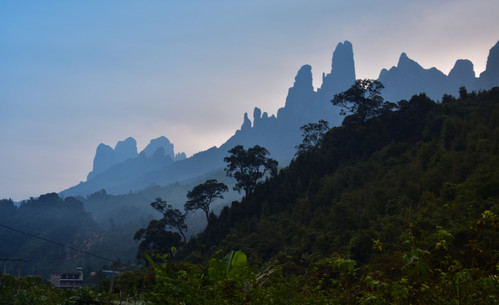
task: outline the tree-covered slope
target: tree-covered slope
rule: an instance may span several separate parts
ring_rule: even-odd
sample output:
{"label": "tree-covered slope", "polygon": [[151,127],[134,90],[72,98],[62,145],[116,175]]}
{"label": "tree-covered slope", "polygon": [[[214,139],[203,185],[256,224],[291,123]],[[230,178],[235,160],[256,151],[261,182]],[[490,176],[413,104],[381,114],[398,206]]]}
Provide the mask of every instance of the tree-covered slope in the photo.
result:
{"label": "tree-covered slope", "polygon": [[[403,255],[413,246],[440,256],[450,256],[464,266],[479,266],[493,272],[498,261],[497,251],[499,247],[497,215],[499,215],[499,87],[489,91],[469,94],[463,91],[459,99],[446,98],[444,103],[435,103],[424,95],[415,96],[409,101],[399,101],[397,111],[388,111],[363,123],[351,123],[348,116],[342,126],[330,129],[319,146],[299,155],[274,178],[259,186],[252,197],[242,202],[236,202],[222,211],[218,218],[213,218],[204,232],[185,249],[191,257],[212,255],[214,249],[242,249],[254,263],[276,259],[294,268],[305,267],[323,258],[336,254],[351,258],[362,264],[371,264],[393,274],[399,274],[404,267]],[[441,236],[449,233],[447,240]]]}
{"label": "tree-covered slope", "polygon": [[[51,193],[22,202],[18,208],[11,200],[0,200],[0,239],[2,243],[0,250],[0,257],[9,258],[22,258],[27,260],[22,267],[22,275],[38,275],[48,278],[51,272],[55,272],[63,268],[68,268],[73,271],[77,264],[82,264],[81,253],[72,251],[67,247],[75,247],[85,250],[92,249],[101,236],[95,222],[84,209],[82,202],[72,198],[61,199],[57,194]],[[17,274],[17,264],[11,262],[7,264],[6,271],[12,274]],[[56,241],[58,244],[47,241]]]}
{"label": "tree-covered slope", "polygon": [[[414,96],[410,101],[400,101],[395,111],[384,110],[376,117],[363,121],[348,116],[341,126],[329,130],[317,146],[299,152],[291,164],[256,188],[250,196],[223,209],[218,216],[211,214],[207,228],[189,243],[162,255],[148,259],[152,266],[151,272],[129,271],[117,276],[113,291],[105,296],[109,300],[138,300],[152,304],[485,304],[498,304],[499,297],[499,87],[489,91],[469,94],[462,90],[460,99],[445,96],[442,103],[435,103],[424,95]],[[23,295],[55,299],[50,304],[59,304],[62,299],[70,296],[72,300],[97,295],[84,290],[80,295],[64,296],[39,283],[30,283],[38,294],[30,294],[25,287],[28,282],[0,276],[0,288],[7,292],[0,299],[9,304]],[[81,209],[74,199],[54,199],[58,205],[71,204],[77,211]],[[13,214],[13,202],[1,201],[0,210]],[[33,204],[43,204],[41,199],[19,208],[28,208]]]}

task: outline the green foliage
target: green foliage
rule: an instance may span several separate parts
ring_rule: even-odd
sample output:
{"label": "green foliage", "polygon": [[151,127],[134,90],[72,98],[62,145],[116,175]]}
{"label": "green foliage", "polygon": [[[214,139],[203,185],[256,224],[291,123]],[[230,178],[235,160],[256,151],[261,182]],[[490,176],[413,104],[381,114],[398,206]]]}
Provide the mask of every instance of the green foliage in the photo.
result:
{"label": "green foliage", "polygon": [[[0,223],[20,231],[7,230],[4,226],[0,228],[0,239],[2,243],[0,250],[0,257],[21,257],[30,258],[31,262],[23,265],[22,274],[39,274],[46,278],[55,270],[60,269],[64,263],[72,265],[73,270],[76,261],[81,261],[81,256],[77,253],[19,232],[19,231],[38,236],[77,248],[87,247],[90,239],[98,235],[98,228],[94,220],[85,210],[82,202],[72,197],[62,199],[55,192],[21,202],[17,208],[11,200],[0,200]],[[7,263],[7,273],[17,274],[17,264]]]}
{"label": "green foliage", "polygon": [[120,299],[125,300],[127,305],[130,302],[135,302],[139,301],[143,299],[143,295],[150,291],[155,283],[154,279],[154,275],[152,271],[147,272],[142,270],[135,270],[133,271],[127,271],[120,274],[116,277],[114,289],[119,293]]}
{"label": "green foliage", "polygon": [[97,293],[92,290],[87,288],[84,288],[80,290],[72,290],[65,293],[65,299],[59,305],[102,305],[110,303],[107,302],[102,294]]}
{"label": "green foliage", "polygon": [[[495,303],[497,298],[499,232],[497,216],[499,212],[499,112],[499,89],[468,94],[458,99],[447,98],[445,103],[437,104],[424,95],[416,95],[408,101],[399,101],[397,111],[381,110],[361,124],[345,124],[325,132],[320,146],[295,159],[275,177],[260,185],[248,199],[223,210],[190,245],[198,258],[212,256],[217,249],[242,249],[258,267],[265,268],[262,262],[278,261],[286,277],[291,275],[305,288],[298,293],[312,297],[323,296],[318,303],[359,303],[363,304],[412,303]],[[332,263],[337,258],[354,261],[353,273]]]}
{"label": "green foliage", "polygon": [[104,296],[87,288],[79,290],[56,290],[49,282],[41,280],[39,277],[25,277],[17,279],[9,275],[4,275],[0,274],[0,305],[87,305],[105,305]]}
{"label": "green foliage", "polygon": [[231,251],[221,259],[213,257],[204,265],[198,265],[185,262],[176,262],[168,261],[158,265],[154,265],[156,276],[156,285],[151,293],[146,298],[152,304],[281,304],[325,304],[318,300],[325,300],[314,288],[307,286],[303,287],[299,281],[292,274],[285,277],[278,266],[269,266],[263,271],[259,273],[253,272],[247,262],[246,255],[241,251]]}
{"label": "green foliage", "polygon": [[300,155],[313,148],[318,148],[322,140],[324,133],[329,130],[328,122],[324,120],[320,120],[316,123],[310,123],[301,127],[302,135],[303,139],[301,144],[296,147],[297,151],[296,155]]}
{"label": "green foliage", "polygon": [[243,304],[246,299],[246,295],[251,285],[252,273],[246,263],[246,258],[243,252],[230,252],[224,259],[211,258],[206,267],[185,262],[180,262],[167,261],[160,265],[154,264],[156,279],[156,285],[147,299],[153,304]]}
{"label": "green foliage", "polygon": [[166,223],[162,220],[156,220],[152,219],[149,223],[146,228],[142,228],[135,233],[134,238],[137,241],[141,241],[139,245],[137,255],[137,259],[142,259],[147,252],[147,254],[158,253],[166,253],[173,246],[177,247],[181,245],[181,238],[180,234],[176,232],[166,231]]}
{"label": "green foliage", "polygon": [[162,214],[163,214],[163,218],[161,220],[165,225],[177,230],[180,235],[182,235],[184,242],[186,242],[186,238],[184,233],[187,229],[185,222],[186,215],[179,210],[175,208],[171,205],[166,203],[167,202],[160,198],[156,198],[156,200],[151,203],[151,206]]}
{"label": "green foliage", "polygon": [[[207,229],[176,252],[149,260],[154,268],[155,280],[151,281],[151,273],[124,274],[116,280],[116,288],[132,300],[144,300],[151,304],[497,304],[499,300],[499,173],[499,88],[484,92],[463,94],[459,99],[447,99],[445,103],[437,104],[424,95],[415,96],[408,101],[399,101],[397,111],[383,111],[359,124],[345,124],[325,132],[321,145],[292,161],[290,165],[254,189],[248,198],[223,209],[218,217],[211,216]],[[33,295],[17,286],[0,282],[8,293],[0,295],[10,304],[14,294],[21,291],[18,298],[40,303],[40,297],[53,297],[56,305],[66,298],[47,286],[48,291]],[[220,249],[238,249],[222,257]],[[0,208],[11,209],[10,202],[5,202]],[[168,209],[161,201],[156,206]]]}
{"label": "green foliage", "polygon": [[0,274],[0,305],[18,305],[31,304],[35,305],[40,304],[40,305],[47,304],[56,304],[59,298],[56,292],[48,282],[44,282],[39,278],[28,277],[19,279],[14,278],[13,276]]}
{"label": "green foliage", "polygon": [[346,115],[347,111],[353,115],[349,117],[349,121],[353,121],[363,122],[380,114],[384,110],[389,110],[395,106],[393,103],[385,102],[380,92],[384,87],[379,81],[367,79],[359,79],[347,90],[341,93],[336,94],[331,101],[333,105],[342,107],[340,114]]}
{"label": "green foliage", "polygon": [[220,183],[215,179],[210,179],[205,182],[196,186],[190,191],[187,194],[187,198],[189,199],[186,203],[184,207],[187,212],[193,210],[202,209],[205,213],[208,222],[209,220],[209,213],[210,205],[214,200],[218,198],[223,199],[222,193],[228,191],[228,187],[224,183]]}
{"label": "green foliage", "polygon": [[[185,223],[186,214],[181,213],[180,210],[176,209],[165,201],[160,198],[156,198],[155,202],[151,202],[151,206],[162,214],[162,218],[158,220],[154,219],[150,221],[146,228],[142,228],[137,231],[134,236],[134,240],[141,241],[138,250],[136,257],[139,259],[143,258],[145,254],[157,254],[166,253],[172,247],[177,247],[182,244],[181,239],[182,237],[184,243],[187,241],[184,233],[187,229],[187,225]],[[167,231],[166,228],[173,228],[178,232]]]}
{"label": "green foliage", "polygon": [[242,145],[238,145],[228,151],[231,155],[223,159],[227,164],[225,169],[227,176],[235,178],[237,182],[233,190],[240,192],[244,190],[246,199],[251,196],[260,180],[264,177],[266,173],[270,173],[273,177],[277,172],[277,161],[268,157],[269,152],[264,148],[257,145],[246,150]]}

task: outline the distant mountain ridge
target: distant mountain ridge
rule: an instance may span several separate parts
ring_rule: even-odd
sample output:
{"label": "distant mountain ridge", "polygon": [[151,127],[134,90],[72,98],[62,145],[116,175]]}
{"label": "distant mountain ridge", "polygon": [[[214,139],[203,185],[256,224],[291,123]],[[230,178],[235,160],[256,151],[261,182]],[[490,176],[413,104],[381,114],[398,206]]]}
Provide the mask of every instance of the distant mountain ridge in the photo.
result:
{"label": "distant mountain ridge", "polygon": [[[331,127],[341,125],[340,109],[329,102],[334,95],[347,89],[356,81],[353,48],[350,42],[346,41],[338,44],[333,53],[331,71],[327,74],[323,73],[321,86],[316,91],[313,86],[312,69],[310,65],[303,65],[297,73],[293,86],[289,89],[285,105],[277,111],[277,116],[270,116],[256,106],[253,112],[253,121],[249,120],[248,113],[244,114],[242,126],[235,134],[219,147],[214,147],[185,159],[185,154],[174,155],[173,145],[164,137],[153,140],[140,155],[137,154],[136,141],[131,137],[117,144],[114,150],[109,146],[102,144],[97,148],[93,169],[86,181],[62,192],[63,196],[87,195],[104,188],[110,193],[119,194],[142,189],[155,184],[163,185],[195,178],[224,167],[223,159],[231,148],[238,144],[248,147],[258,144],[268,149],[273,157],[284,165],[294,157],[295,148],[301,141],[300,126],[323,119],[328,121]],[[473,69],[473,64],[468,60],[458,60],[448,76],[435,68],[425,69],[402,52],[397,65],[389,70],[383,69],[378,79],[384,84],[385,88],[382,92],[385,99],[394,102],[404,99],[409,99],[412,95],[424,92],[431,98],[439,100],[444,93],[457,95],[460,86],[464,86],[471,90],[488,89],[499,84],[499,41],[490,51],[487,63],[487,69],[477,78]]]}
{"label": "distant mountain ridge", "polygon": [[378,80],[386,87],[382,92],[384,99],[394,102],[404,99],[408,99],[412,96],[424,92],[431,98],[435,100],[440,100],[444,94],[448,94],[457,96],[459,92],[459,88],[464,86],[469,90],[487,90],[499,85],[499,42],[490,49],[487,61],[486,70],[476,77],[472,61],[461,59],[457,60],[453,68],[447,76],[436,68],[425,69],[416,62],[412,60],[404,53],[401,54],[397,66],[388,69],[381,70]]}
{"label": "distant mountain ridge", "polygon": [[[267,148],[273,157],[283,163],[289,162],[295,153],[295,146],[301,142],[301,136],[300,127],[308,123],[324,119],[335,125],[342,123],[338,108],[334,107],[329,101],[330,97],[350,87],[355,81],[355,74],[352,44],[346,41],[337,45],[333,55],[333,60],[331,72],[323,76],[323,84],[319,91],[314,91],[311,66],[306,64],[300,68],[295,78],[294,84],[289,90],[285,106],[278,110],[277,116],[270,116],[255,106],[252,122],[245,113],[241,129],[236,131],[234,135],[218,148],[214,147],[196,154],[189,158],[175,162],[168,162],[164,159],[154,167],[150,161],[151,168],[138,167],[140,157],[133,157],[121,163],[115,163],[106,170],[90,174],[88,180],[62,192],[63,196],[87,195],[102,189],[110,193],[118,194],[141,189],[156,184],[163,185],[194,178],[224,167],[223,159],[231,148],[239,144],[248,147],[258,144]],[[100,159],[99,152],[98,148],[95,159]],[[132,171],[132,164],[137,170]]]}
{"label": "distant mountain ridge", "polygon": [[162,136],[158,138],[150,140],[150,142],[139,155],[137,151],[137,144],[135,139],[131,137],[117,143],[114,149],[109,146],[102,143],[98,145],[93,163],[93,168],[87,177],[87,181],[92,179],[100,174],[105,172],[115,165],[140,157],[141,159],[149,161],[155,160],[162,164],[164,163],[168,164],[171,161],[181,160],[186,158],[185,152],[174,154],[174,146],[166,137]]}

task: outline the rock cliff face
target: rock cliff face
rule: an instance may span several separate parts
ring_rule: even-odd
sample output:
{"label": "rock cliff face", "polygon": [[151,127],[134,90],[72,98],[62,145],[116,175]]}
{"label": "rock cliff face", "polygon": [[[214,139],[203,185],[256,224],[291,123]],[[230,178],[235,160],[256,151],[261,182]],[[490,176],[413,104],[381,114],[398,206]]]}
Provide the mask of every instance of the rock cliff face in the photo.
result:
{"label": "rock cliff face", "polygon": [[289,121],[293,118],[299,118],[305,114],[309,113],[312,110],[311,107],[316,97],[316,93],[313,87],[312,68],[310,65],[304,65],[299,70],[295,78],[295,81],[293,87],[289,88],[288,93],[284,107],[278,110],[277,119],[284,121]]}
{"label": "rock cliff face", "polygon": [[93,169],[87,177],[87,180],[105,171],[114,165],[122,162],[128,159],[136,158],[138,156],[137,149],[137,144],[135,139],[129,137],[123,141],[119,141],[116,145],[114,150],[109,146],[101,143],[97,148],[93,163]]}
{"label": "rock cliff face", "polygon": [[322,119],[329,121],[331,125],[339,125],[342,119],[339,114],[339,109],[330,103],[330,99],[336,94],[349,88],[355,81],[355,71],[352,44],[347,41],[338,44],[333,53],[331,71],[327,74],[323,73],[323,83],[319,89],[314,89],[313,84],[312,67],[304,64],[298,71],[294,80],[293,86],[289,88],[284,107],[278,109],[277,116],[269,116],[266,112],[262,112],[259,108],[255,108],[253,115],[253,125],[246,114],[241,129],[221,147],[239,144],[248,147],[258,144],[265,147],[271,152],[272,156],[282,163],[288,162],[293,156],[296,151],[295,147],[301,142],[301,134],[300,127],[311,122],[316,122]]}
{"label": "rock cliff face", "polygon": [[460,87],[464,86],[470,89],[474,89],[475,84],[477,80],[475,76],[474,67],[472,62],[468,60],[464,60],[460,59],[461,60],[457,60],[453,68],[449,73],[447,81],[448,81],[447,91],[446,93],[451,95],[458,96]]}
{"label": "rock cliff face", "polygon": [[102,143],[97,146],[95,157],[93,161],[93,170],[88,174],[87,180],[100,173],[106,170],[115,163],[114,149],[109,146]]}
{"label": "rock cliff face", "polygon": [[464,60],[460,59],[461,60],[457,60],[453,68],[450,72],[448,76],[451,83],[462,84],[469,84],[474,82],[476,78],[475,77],[474,67],[472,62],[468,60]]}
{"label": "rock cliff face", "polygon": [[499,86],[499,41],[490,49],[489,53],[486,66],[486,70],[480,74],[479,85],[484,89],[489,89],[495,86]]}
{"label": "rock cliff face", "polygon": [[318,92],[321,96],[321,100],[330,100],[334,94],[347,90],[355,81],[355,68],[353,50],[352,44],[348,41],[338,44],[333,54],[331,69],[331,72],[327,75],[323,73],[322,80],[322,84]]}

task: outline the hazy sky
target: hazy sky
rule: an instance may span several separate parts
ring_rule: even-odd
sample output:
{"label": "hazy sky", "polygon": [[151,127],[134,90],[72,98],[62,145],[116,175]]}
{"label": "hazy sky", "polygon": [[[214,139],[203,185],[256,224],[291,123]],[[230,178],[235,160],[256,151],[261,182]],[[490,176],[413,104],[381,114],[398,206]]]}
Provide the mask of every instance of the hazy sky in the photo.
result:
{"label": "hazy sky", "polygon": [[91,169],[95,150],[99,142],[111,145],[130,136],[137,139],[139,152],[154,138],[164,135],[174,143],[176,152],[184,151],[189,155],[222,144],[241,126],[244,112],[251,112],[256,105],[271,115],[284,105],[286,94],[302,64],[312,64],[315,86],[320,85],[322,72],[330,72],[332,50],[338,43],[348,39],[353,44],[357,78],[377,78],[381,69],[396,65],[402,51],[426,68],[435,67],[447,74],[457,59],[466,58],[474,63],[477,75],[484,70],[489,49],[499,40],[499,0],[462,1],[458,0],[427,1],[363,0],[334,1],[318,0],[188,0],[42,1],[3,0],[0,6],[0,198],[25,199],[54,191],[58,192],[83,180]]}

